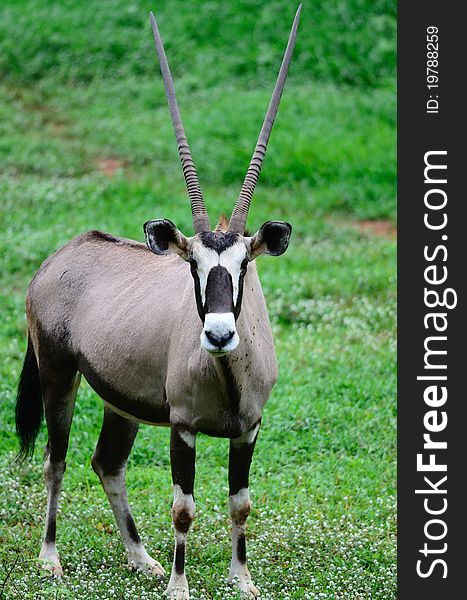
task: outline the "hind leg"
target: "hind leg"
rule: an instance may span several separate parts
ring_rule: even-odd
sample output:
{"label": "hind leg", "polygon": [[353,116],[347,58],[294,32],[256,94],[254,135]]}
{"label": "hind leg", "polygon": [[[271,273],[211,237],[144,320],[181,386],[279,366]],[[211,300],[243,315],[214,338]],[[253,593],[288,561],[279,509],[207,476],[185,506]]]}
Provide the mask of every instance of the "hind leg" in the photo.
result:
{"label": "hind leg", "polygon": [[47,370],[40,370],[41,382],[48,433],[48,440],[45,452],[45,460],[44,471],[47,493],[47,507],[45,533],[39,557],[45,562],[44,566],[55,576],[61,576],[63,572],[56,546],[56,520],[59,498],[62,486],[62,481],[66,466],[65,460],[68,447],[69,435],[72,419],[76,395],[81,375],[75,371],[61,372],[55,372],[53,378]]}
{"label": "hind leg", "polygon": [[135,439],[138,429],[138,424],[120,416],[106,407],[104,411],[104,420],[98,443],[92,459],[92,467],[100,479],[112,509],[125,546],[129,563],[131,567],[149,571],[158,576],[163,576],[165,572],[161,565],[149,556],[144,547],[140,538],[128,503],[125,480],[127,460]]}

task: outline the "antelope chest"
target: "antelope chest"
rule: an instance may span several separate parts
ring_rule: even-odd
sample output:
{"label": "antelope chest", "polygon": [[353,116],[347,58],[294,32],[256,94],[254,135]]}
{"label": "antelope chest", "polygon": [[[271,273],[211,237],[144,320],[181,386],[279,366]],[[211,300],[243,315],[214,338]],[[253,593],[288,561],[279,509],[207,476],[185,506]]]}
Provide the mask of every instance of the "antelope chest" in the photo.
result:
{"label": "antelope chest", "polygon": [[269,395],[275,380],[265,369],[246,358],[239,355],[237,361],[235,357],[221,357],[211,361],[196,372],[190,372],[186,384],[181,385],[181,378],[168,380],[167,391],[171,422],[186,425],[192,429],[212,436],[234,438],[252,429],[261,419],[263,407]]}

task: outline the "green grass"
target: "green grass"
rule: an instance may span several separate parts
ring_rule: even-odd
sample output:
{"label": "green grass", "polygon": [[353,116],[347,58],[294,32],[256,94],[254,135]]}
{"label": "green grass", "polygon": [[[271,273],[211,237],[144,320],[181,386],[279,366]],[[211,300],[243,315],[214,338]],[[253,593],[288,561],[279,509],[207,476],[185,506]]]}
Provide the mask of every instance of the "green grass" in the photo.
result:
{"label": "green grass", "polygon": [[[198,2],[192,0],[164,2],[4,1],[0,9],[0,302],[3,323],[0,332],[0,598],[159,598],[166,584],[126,570],[123,548],[107,502],[89,463],[103,417],[101,402],[85,383],[80,389],[71,436],[58,528],[58,543],[66,574],[61,582],[47,580],[37,562],[45,513],[41,450],[47,438],[43,428],[32,463],[15,466],[14,393],[25,349],[26,329],[23,301],[27,284],[43,259],[77,233],[94,228],[142,240],[142,223],[151,218],[168,217],[189,235],[191,220],[146,13],[155,9],[173,71],[185,124],[212,219],[222,211],[230,212],[256,140],[295,7],[284,1]],[[275,334],[281,376],[267,405],[252,470],[253,513],[249,520],[249,561],[254,578],[265,599],[312,598],[370,600],[395,598],[395,240],[359,233],[358,219],[395,219],[395,3],[384,0],[306,1],[293,64],[249,218],[252,231],[271,218],[290,220],[294,228],[290,249],[283,257],[257,260]],[[187,572],[194,598],[236,598],[225,584],[229,560],[229,536],[226,441],[199,436],[196,487],[197,514],[189,542]],[[142,426],[130,459],[128,478],[130,502],[147,548],[167,568],[171,563],[172,537],[170,518],[171,492],[167,430]],[[102,161],[113,158],[120,167],[112,177],[101,173]]]}

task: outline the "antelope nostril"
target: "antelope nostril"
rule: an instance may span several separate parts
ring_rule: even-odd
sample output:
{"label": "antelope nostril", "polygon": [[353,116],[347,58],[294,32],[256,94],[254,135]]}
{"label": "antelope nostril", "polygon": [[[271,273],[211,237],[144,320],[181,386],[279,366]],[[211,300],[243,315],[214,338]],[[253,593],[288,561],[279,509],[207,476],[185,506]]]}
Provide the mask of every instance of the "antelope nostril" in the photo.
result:
{"label": "antelope nostril", "polygon": [[212,344],[220,349],[224,347],[233,337],[235,333],[233,330],[228,333],[220,336],[216,335],[211,332],[206,330],[205,334],[207,338]]}
{"label": "antelope nostril", "polygon": [[205,331],[205,334],[207,338],[213,345],[218,346],[219,342],[219,338],[208,331]]}

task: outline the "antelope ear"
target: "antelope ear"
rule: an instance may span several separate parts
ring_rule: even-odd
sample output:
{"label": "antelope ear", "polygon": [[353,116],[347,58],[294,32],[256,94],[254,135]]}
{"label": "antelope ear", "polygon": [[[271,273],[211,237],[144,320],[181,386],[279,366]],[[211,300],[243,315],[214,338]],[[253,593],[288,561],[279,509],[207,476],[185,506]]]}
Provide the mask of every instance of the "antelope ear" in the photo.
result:
{"label": "antelope ear", "polygon": [[289,223],[280,221],[266,221],[261,227],[255,235],[250,238],[250,259],[252,260],[263,253],[276,256],[283,254],[286,250],[288,246],[292,228]]}
{"label": "antelope ear", "polygon": [[161,255],[172,253],[176,253],[185,260],[188,260],[189,248],[189,241],[177,228],[171,220],[163,219],[147,221],[143,226],[146,238],[146,243],[149,249],[156,254]]}

